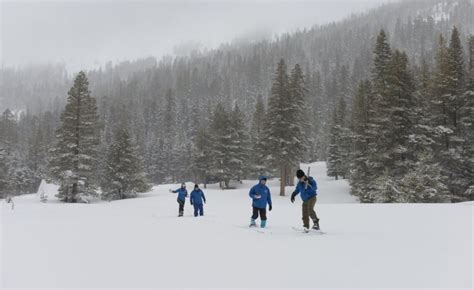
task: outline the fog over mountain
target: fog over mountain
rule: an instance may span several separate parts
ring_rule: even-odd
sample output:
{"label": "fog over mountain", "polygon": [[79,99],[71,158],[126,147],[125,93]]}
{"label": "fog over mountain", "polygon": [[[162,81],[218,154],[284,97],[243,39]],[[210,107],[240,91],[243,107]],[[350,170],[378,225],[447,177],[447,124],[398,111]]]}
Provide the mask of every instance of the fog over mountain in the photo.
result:
{"label": "fog over mountain", "polygon": [[80,69],[91,69],[110,61],[130,60],[150,56],[160,58],[164,55],[175,55],[186,54],[195,49],[213,49],[224,43],[240,40],[259,40],[263,38],[272,38],[277,34],[294,31],[339,20],[353,13],[360,13],[388,1],[364,0],[346,0],[332,1],[324,0],[302,1],[268,1],[264,0],[252,1],[181,1],[104,1],[1,1],[1,48],[2,64],[7,67],[43,63],[63,63],[69,71],[74,72]]}

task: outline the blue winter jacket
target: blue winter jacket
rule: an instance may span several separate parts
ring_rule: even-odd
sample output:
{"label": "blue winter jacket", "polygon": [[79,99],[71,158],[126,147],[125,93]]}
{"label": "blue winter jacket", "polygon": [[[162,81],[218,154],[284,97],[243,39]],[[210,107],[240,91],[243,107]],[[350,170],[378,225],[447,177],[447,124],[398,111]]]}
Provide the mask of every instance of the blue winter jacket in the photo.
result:
{"label": "blue winter jacket", "polygon": [[[260,182],[263,179],[267,179],[264,177],[260,177],[259,180],[258,184],[253,186],[250,190],[249,195],[252,199],[253,200],[252,205],[253,207],[262,209],[266,208],[267,204],[270,206],[272,205],[271,194],[269,189],[266,185],[262,185]],[[261,198],[256,198],[259,194]]]}
{"label": "blue winter jacket", "polygon": [[188,193],[186,188],[181,188],[181,187],[171,192],[176,193],[178,193],[178,200],[183,201],[185,201],[186,196],[187,198]]}
{"label": "blue winter jacket", "polygon": [[309,182],[307,185],[306,182],[301,181],[300,180],[296,186],[294,193],[299,194],[301,194],[302,201],[306,201],[317,195],[317,184],[313,177],[310,176],[309,178],[308,176]]}
{"label": "blue winter jacket", "polygon": [[196,189],[192,191],[190,195],[190,200],[191,204],[199,205],[203,204],[203,200],[205,203],[206,199],[205,196],[202,190],[200,189]]}

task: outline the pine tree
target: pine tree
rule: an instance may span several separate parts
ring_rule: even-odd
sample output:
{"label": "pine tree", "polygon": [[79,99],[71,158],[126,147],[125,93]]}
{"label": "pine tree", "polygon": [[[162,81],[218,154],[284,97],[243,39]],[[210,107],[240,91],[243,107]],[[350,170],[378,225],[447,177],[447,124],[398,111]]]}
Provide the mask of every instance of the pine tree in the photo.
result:
{"label": "pine tree", "polygon": [[328,148],[327,167],[327,175],[335,177],[336,181],[340,177],[345,178],[349,169],[349,153],[350,147],[349,142],[350,138],[349,131],[345,126],[346,107],[344,98],[340,96],[337,108],[334,109],[333,116],[333,126],[331,130],[330,139]]}
{"label": "pine tree", "polygon": [[469,59],[468,72],[468,83],[467,81],[468,90],[474,91],[474,36],[472,36],[469,38],[469,42],[468,46],[469,48],[468,55]]}
{"label": "pine tree", "polygon": [[246,177],[248,173],[249,161],[249,150],[250,152],[248,130],[245,125],[245,117],[243,113],[240,109],[236,103],[233,110],[230,118],[232,131],[231,136],[231,144],[229,148],[230,162],[233,177],[239,181]]}
{"label": "pine tree", "polygon": [[0,142],[0,199],[4,198],[9,194],[11,186],[9,176],[10,169],[8,156],[6,150]]}
{"label": "pine tree", "polygon": [[177,128],[178,128],[177,123],[177,118],[178,114],[177,113],[176,103],[173,92],[170,88],[166,93],[165,106],[165,110],[162,115],[163,117],[163,121],[162,119],[164,134],[164,138],[173,144],[172,139]]}
{"label": "pine tree", "polygon": [[18,134],[17,121],[15,116],[10,109],[6,109],[2,114],[0,121],[0,136],[3,136],[1,141],[6,149],[7,153],[11,151],[15,148],[18,141]]}
{"label": "pine tree", "polygon": [[152,183],[157,184],[163,183],[167,174],[165,166],[165,142],[161,139],[157,139],[153,144],[151,150],[149,160],[149,166],[147,170]]}
{"label": "pine tree", "polygon": [[109,148],[107,159],[107,165],[103,182],[101,183],[102,193],[101,198],[107,200],[112,200],[136,197],[137,193],[147,192],[151,189],[143,170],[143,162],[137,153],[137,148],[133,145],[127,129],[123,128],[118,131],[115,135],[115,141]]}
{"label": "pine tree", "polygon": [[311,108],[311,111],[309,115],[309,119],[311,122],[311,138],[309,152],[309,161],[315,161],[322,160],[320,150],[324,147],[323,144],[324,135],[323,130],[325,121],[324,116],[324,109],[323,90],[321,80],[321,76],[319,72],[314,73],[310,79],[309,84],[307,84],[308,90],[308,96]]}
{"label": "pine tree", "polygon": [[197,134],[195,140],[195,151],[193,155],[193,162],[192,167],[194,174],[197,178],[196,182],[205,184],[204,185],[205,188],[212,178],[214,162],[213,141],[213,136],[206,127],[202,127],[198,129]]}
{"label": "pine tree", "polygon": [[307,98],[307,91],[302,70],[297,63],[289,75],[288,89],[290,97],[290,105],[288,115],[290,126],[288,134],[292,134],[286,138],[293,140],[292,150],[289,152],[294,156],[290,157],[296,167],[298,167],[300,162],[303,161],[305,154],[309,149],[308,144],[309,143],[311,130],[309,116],[311,113],[311,107]]}
{"label": "pine tree", "polygon": [[[465,86],[465,73],[464,54],[459,32],[455,26],[452,31],[451,36],[450,42],[448,50],[450,65],[451,74],[454,82],[452,90],[452,94],[458,96],[463,93]],[[456,103],[456,100],[451,100],[455,103]],[[452,113],[455,114],[455,112]]]}
{"label": "pine tree", "polygon": [[387,146],[389,158],[392,163],[386,163],[387,168],[391,166],[389,172],[397,176],[401,176],[410,169],[410,162],[414,161],[413,155],[408,148],[409,138],[414,132],[414,117],[413,112],[415,111],[414,84],[413,77],[408,67],[408,59],[405,53],[396,50],[393,54],[389,66],[389,72],[388,83],[390,90],[388,104],[389,102],[388,118],[390,126],[390,134],[388,135]]}
{"label": "pine tree", "polygon": [[[368,158],[367,163],[369,171],[374,175],[373,177],[380,175],[386,169],[386,164],[390,162],[388,155],[384,153],[388,152],[387,146],[390,145],[387,141],[391,134],[390,130],[391,126],[389,117],[390,113],[390,100],[389,75],[390,63],[392,56],[391,49],[384,31],[382,29],[377,38],[376,45],[374,52],[374,64],[372,74],[372,86],[373,96],[371,108],[368,112],[369,117],[368,119],[366,135],[368,154]],[[370,196],[372,193],[368,193]]]}
{"label": "pine tree", "polygon": [[72,87],[68,93],[67,104],[61,116],[61,125],[57,131],[57,142],[51,153],[52,157],[49,164],[50,168],[51,176],[54,180],[60,183],[60,187],[58,197],[62,200],[68,202],[74,202],[83,201],[82,197],[85,195],[95,194],[95,170],[97,157],[96,150],[99,138],[97,127],[98,121],[96,102],[88,89],[88,81],[85,73],[81,71],[77,76]]}
{"label": "pine tree", "polygon": [[213,136],[213,142],[214,162],[213,166],[215,175],[219,179],[221,188],[228,188],[230,180],[233,176],[231,161],[233,155],[229,154],[232,144],[232,132],[230,116],[228,111],[219,103],[214,110],[213,119],[211,124],[211,128]]}
{"label": "pine tree", "polygon": [[266,169],[265,162],[264,134],[265,111],[265,107],[263,98],[260,94],[257,99],[255,110],[253,115],[251,127],[250,132],[250,149],[251,147],[250,156],[250,170],[249,174],[255,177],[264,174],[268,176],[270,172]]}
{"label": "pine tree", "polygon": [[370,108],[372,104],[372,88],[369,80],[364,80],[360,82],[357,93],[354,99],[351,123],[353,143],[353,147],[351,157],[350,172],[349,179],[351,186],[351,193],[359,198],[363,202],[370,202],[374,200],[370,195],[371,191],[371,184],[373,183],[371,171],[368,166],[368,144],[370,140],[368,134],[369,116]]}
{"label": "pine tree", "polygon": [[[470,169],[469,164],[463,156],[463,154],[469,153],[469,118],[465,114],[469,114],[469,96],[461,92],[465,91],[464,73],[464,63],[462,47],[460,43],[459,34],[455,27],[452,32],[449,48],[441,35],[437,54],[436,83],[435,97],[433,104],[433,109],[434,113],[431,122],[434,129],[433,137],[438,145],[434,146],[435,154],[440,163],[442,176],[447,177],[447,184],[452,196],[452,201],[466,200],[465,192],[469,187],[471,183],[469,176]],[[461,117],[463,121],[460,123]]]}
{"label": "pine tree", "polygon": [[474,115],[474,36],[471,36],[469,42],[469,46],[468,59],[469,57],[468,77],[465,91],[460,101],[461,102],[461,106],[458,112],[459,116],[459,133],[461,141],[461,145],[458,149],[460,153],[462,165],[462,172],[463,180],[460,186],[461,196],[468,200],[474,200],[474,122],[473,117]]}
{"label": "pine tree", "polygon": [[385,94],[388,88],[387,87],[388,73],[389,75],[388,69],[392,54],[390,46],[386,35],[384,30],[381,30],[377,38],[374,53],[373,69],[372,74],[374,86],[374,92],[377,94]]}
{"label": "pine tree", "polygon": [[294,117],[288,115],[294,111],[294,104],[291,104],[291,97],[289,91],[289,83],[285,61],[281,59],[277,66],[277,69],[275,73],[268,103],[268,109],[265,120],[265,147],[267,164],[272,168],[278,168],[280,172],[280,195],[285,196],[285,189],[287,173],[289,170],[289,164],[294,164],[293,154],[290,152],[293,148],[294,140],[287,137],[294,135],[288,131],[295,128],[297,124],[291,123]]}

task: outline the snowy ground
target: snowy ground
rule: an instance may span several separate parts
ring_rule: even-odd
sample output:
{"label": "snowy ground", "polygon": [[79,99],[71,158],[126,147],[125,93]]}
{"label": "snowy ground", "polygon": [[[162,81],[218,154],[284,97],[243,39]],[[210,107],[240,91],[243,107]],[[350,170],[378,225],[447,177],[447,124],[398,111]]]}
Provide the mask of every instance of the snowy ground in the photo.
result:
{"label": "snowy ground", "polygon": [[39,202],[36,195],[17,197],[15,211],[3,202],[1,208],[1,265],[0,288],[92,288],[199,287],[203,288],[220,287],[320,288],[325,287],[368,288],[473,288],[473,274],[473,204],[358,204],[348,193],[348,184],[344,181],[335,181],[325,177],[324,163],[312,164],[311,172],[319,184],[319,202],[316,207],[325,235],[306,235],[292,230],[292,226],[300,226],[300,200],[291,205],[288,196],[279,198],[276,181],[271,182],[275,209],[269,213],[269,227],[264,233],[247,228],[251,209],[247,192],[253,182],[247,180],[235,190],[223,191],[213,186],[205,191],[208,201],[205,207],[205,217],[195,219],[187,202],[185,217],[178,219],[176,197],[168,192],[169,186],[160,186],[136,199],[88,204],[67,204],[51,201],[45,204]]}

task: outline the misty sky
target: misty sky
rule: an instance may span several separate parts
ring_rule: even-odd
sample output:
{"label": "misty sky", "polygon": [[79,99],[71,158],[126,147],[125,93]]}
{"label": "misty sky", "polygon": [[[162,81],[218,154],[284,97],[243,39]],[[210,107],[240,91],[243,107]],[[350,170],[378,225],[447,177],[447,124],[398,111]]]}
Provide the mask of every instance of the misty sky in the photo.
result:
{"label": "misty sky", "polygon": [[161,57],[165,54],[179,53],[181,48],[198,44],[202,47],[214,48],[222,43],[244,38],[255,39],[262,37],[270,37],[276,34],[337,20],[354,13],[360,12],[381,4],[383,0],[352,0],[274,1],[266,0],[176,1],[12,1],[1,1],[1,51],[3,66],[21,66],[34,63],[57,62],[63,63],[71,70],[96,67],[109,60],[115,61],[151,56]]}

